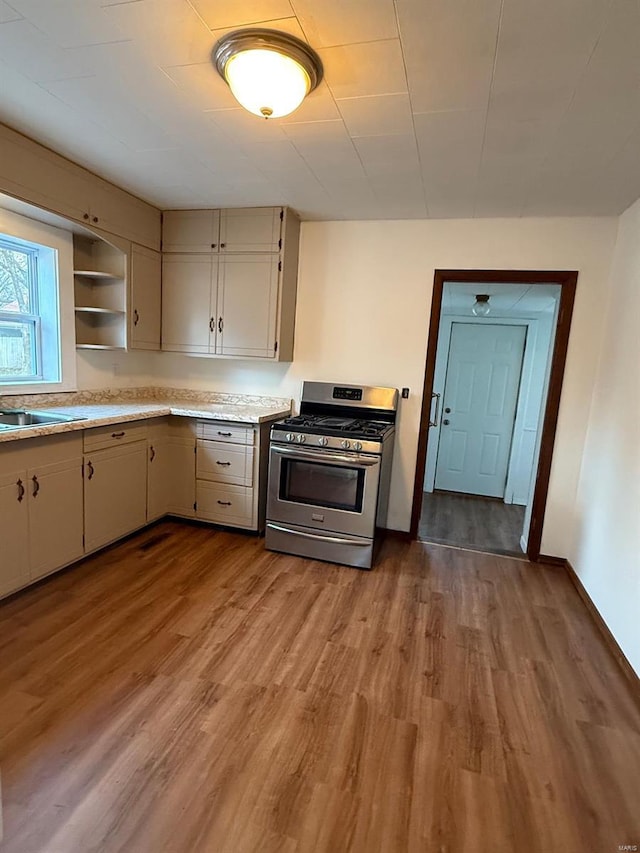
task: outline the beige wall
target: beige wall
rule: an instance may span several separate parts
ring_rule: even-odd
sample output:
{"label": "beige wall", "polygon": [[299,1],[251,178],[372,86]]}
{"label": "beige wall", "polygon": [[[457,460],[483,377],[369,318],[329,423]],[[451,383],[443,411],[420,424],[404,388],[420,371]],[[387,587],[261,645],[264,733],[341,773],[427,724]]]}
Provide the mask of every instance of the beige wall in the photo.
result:
{"label": "beige wall", "polygon": [[634,668],[640,674],[640,465],[640,200],[621,217],[610,281],[603,345],[593,396],[576,504],[574,539],[568,555],[584,586]]}
{"label": "beige wall", "polygon": [[[271,365],[191,358],[178,355],[97,354],[84,357],[79,365],[79,382],[85,387],[138,383],[139,374],[169,385],[178,383],[197,387],[298,397],[303,378],[410,387],[412,396],[401,405],[392,483],[389,526],[407,531],[409,524],[434,268],[504,268],[577,269],[580,273],[574,319],[542,547],[545,553],[566,556],[572,538],[575,496],[603,322],[601,302],[604,297],[617,227],[616,218],[584,219],[437,220],[303,223],[297,315],[295,359],[292,365]],[[113,375],[112,364],[118,364],[118,377]]]}

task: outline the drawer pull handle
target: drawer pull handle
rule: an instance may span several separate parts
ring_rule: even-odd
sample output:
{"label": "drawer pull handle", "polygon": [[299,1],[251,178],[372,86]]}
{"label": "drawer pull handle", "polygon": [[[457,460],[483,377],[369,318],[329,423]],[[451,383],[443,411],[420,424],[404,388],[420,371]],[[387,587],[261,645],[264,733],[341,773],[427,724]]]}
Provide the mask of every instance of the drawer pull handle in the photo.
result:
{"label": "drawer pull handle", "polygon": [[89,471],[87,480],[91,480],[93,478],[94,474],[94,466],[93,466],[91,461],[88,461],[87,464],[88,471]]}
{"label": "drawer pull handle", "polygon": [[137,310],[138,309],[134,309],[133,314],[134,318],[133,321],[133,325],[137,327],[139,320],[139,314]]}
{"label": "drawer pull handle", "polygon": [[25,494],[25,489],[23,483],[21,479],[17,479],[16,485],[18,489],[18,496],[17,498],[18,502],[22,502],[23,499]]}
{"label": "drawer pull handle", "polygon": [[123,431],[121,432],[115,433],[115,432],[111,434],[111,437],[114,438],[118,438],[118,439],[125,436],[126,433]]}
{"label": "drawer pull handle", "polygon": [[230,466],[232,462],[228,461],[222,461],[216,460],[216,464],[220,466]]}
{"label": "drawer pull handle", "polygon": [[38,481],[38,479],[36,475],[34,475],[32,479],[33,485],[33,494],[32,492],[34,499],[38,494],[40,489],[40,485]]}
{"label": "drawer pull handle", "polygon": [[225,501],[217,500],[217,502],[219,505],[226,506],[230,506],[233,504],[229,501]]}
{"label": "drawer pull handle", "polygon": [[232,433],[230,432],[226,432],[218,431],[218,435],[226,437],[231,437],[232,435]]}
{"label": "drawer pull handle", "polygon": [[151,444],[150,449],[150,462],[153,462],[156,454],[156,452],[153,446]]}

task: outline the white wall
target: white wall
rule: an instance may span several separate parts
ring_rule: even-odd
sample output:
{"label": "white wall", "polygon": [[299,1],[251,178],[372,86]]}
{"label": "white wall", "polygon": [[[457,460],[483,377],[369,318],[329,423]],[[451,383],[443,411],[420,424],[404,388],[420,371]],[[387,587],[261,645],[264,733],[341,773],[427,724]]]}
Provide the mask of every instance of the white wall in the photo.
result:
{"label": "white wall", "polygon": [[619,232],[610,279],[604,338],[588,423],[588,429],[576,503],[574,540],[567,555],[587,591],[635,670],[640,675],[640,335],[640,200],[620,218]]}
{"label": "white wall", "polygon": [[[299,397],[302,379],[311,379],[410,387],[411,397],[401,401],[391,492],[389,526],[403,531],[409,528],[433,278],[435,268],[516,269],[578,269],[580,274],[559,424],[542,545],[544,553],[565,556],[570,545],[576,489],[603,320],[600,304],[606,289],[617,224],[616,218],[578,219],[433,220],[338,222],[306,222],[302,225],[295,354],[294,364],[273,365],[191,358],[179,355],[128,355],[119,358],[133,366],[125,366],[108,353],[79,364],[79,380],[84,388],[117,384],[137,384],[136,371],[164,384]],[[118,378],[110,372],[113,361],[120,364]]]}

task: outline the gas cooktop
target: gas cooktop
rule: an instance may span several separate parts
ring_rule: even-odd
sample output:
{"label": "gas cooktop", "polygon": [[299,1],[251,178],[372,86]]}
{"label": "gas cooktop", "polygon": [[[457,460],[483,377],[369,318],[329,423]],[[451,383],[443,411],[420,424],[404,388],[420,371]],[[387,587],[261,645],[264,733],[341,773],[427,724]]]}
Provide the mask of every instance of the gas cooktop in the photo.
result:
{"label": "gas cooktop", "polygon": [[350,438],[355,439],[383,439],[386,434],[393,431],[393,425],[382,421],[322,415],[303,414],[288,418],[274,424],[274,429],[286,431],[292,429],[298,432],[302,431],[312,435],[324,435]]}

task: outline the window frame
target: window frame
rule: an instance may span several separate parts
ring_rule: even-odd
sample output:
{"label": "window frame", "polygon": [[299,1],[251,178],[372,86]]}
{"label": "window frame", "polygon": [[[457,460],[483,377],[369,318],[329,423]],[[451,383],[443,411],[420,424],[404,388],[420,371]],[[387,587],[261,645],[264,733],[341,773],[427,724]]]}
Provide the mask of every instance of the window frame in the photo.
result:
{"label": "window frame", "polygon": [[24,312],[0,311],[0,328],[5,324],[22,324],[31,326],[32,332],[31,342],[32,352],[32,362],[36,368],[34,373],[17,375],[0,373],[0,386],[10,383],[14,385],[16,379],[26,382],[44,381],[42,341],[42,319],[39,308],[40,299],[38,273],[38,263],[41,249],[30,242],[17,240],[0,232],[0,250],[4,250],[19,252],[27,256],[29,265],[27,270],[30,312]]}

